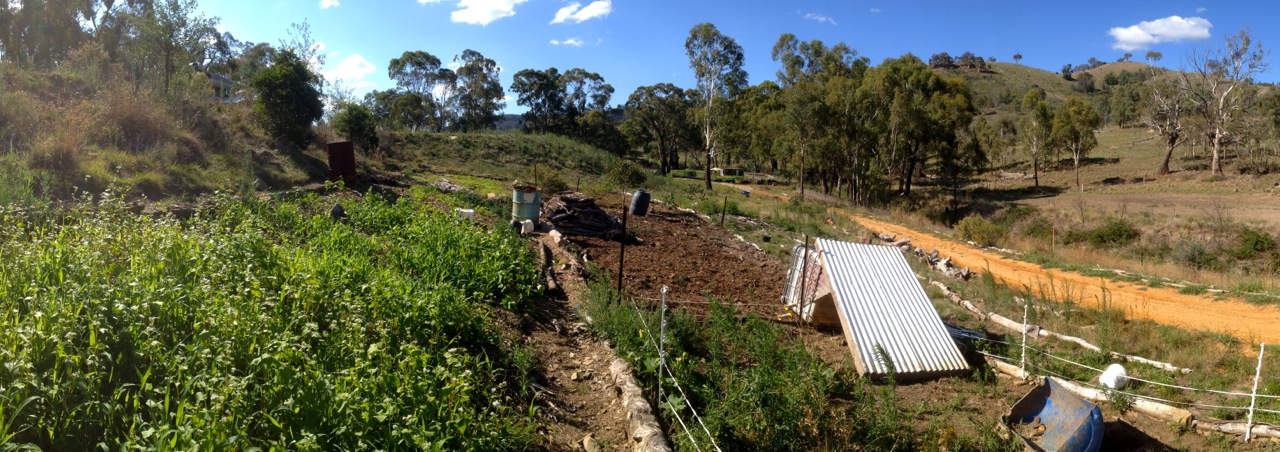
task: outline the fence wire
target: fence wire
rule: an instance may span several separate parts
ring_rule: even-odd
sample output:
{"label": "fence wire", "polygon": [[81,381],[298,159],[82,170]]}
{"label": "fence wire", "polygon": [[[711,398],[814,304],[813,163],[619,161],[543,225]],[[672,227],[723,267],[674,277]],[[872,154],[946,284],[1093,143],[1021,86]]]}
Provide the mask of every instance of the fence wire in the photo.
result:
{"label": "fence wire", "polygon": [[[650,327],[645,319],[643,312],[633,297],[628,299],[643,327],[645,335],[657,353],[661,364],[660,367],[664,369],[674,385],[685,401],[693,416],[703,430],[712,446],[718,452],[722,451],[715,442],[714,437],[709,431],[704,422],[691,403],[689,398],[680,385],[678,380],[671,371],[662,349],[655,340]],[[679,415],[675,406],[668,401],[665,401],[681,424],[693,445],[697,448],[697,444],[693,436]],[[659,385],[662,377],[659,374]]]}

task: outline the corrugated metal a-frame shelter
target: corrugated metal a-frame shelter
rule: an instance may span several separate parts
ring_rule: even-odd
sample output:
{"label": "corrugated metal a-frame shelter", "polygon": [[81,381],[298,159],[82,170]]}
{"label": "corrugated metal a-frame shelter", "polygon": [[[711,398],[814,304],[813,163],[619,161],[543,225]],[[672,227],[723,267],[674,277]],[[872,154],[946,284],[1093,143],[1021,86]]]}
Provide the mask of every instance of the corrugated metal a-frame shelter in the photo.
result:
{"label": "corrugated metal a-frame shelter", "polygon": [[900,250],[893,247],[818,239],[813,250],[798,245],[794,251],[783,299],[799,318],[819,326],[839,326],[843,331],[854,358],[856,368],[861,375],[882,378],[894,372],[897,379],[918,379],[964,373],[969,366]]}

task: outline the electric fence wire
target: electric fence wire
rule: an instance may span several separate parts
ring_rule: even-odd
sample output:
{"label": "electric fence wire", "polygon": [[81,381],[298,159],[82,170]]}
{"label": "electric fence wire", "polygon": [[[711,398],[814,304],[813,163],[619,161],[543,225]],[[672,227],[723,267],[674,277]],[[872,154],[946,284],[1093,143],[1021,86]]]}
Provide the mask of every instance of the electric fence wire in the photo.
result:
{"label": "electric fence wire", "polygon": [[[1254,394],[1233,392],[1211,389],[1197,388],[1159,382],[1148,380],[1133,376],[1126,376],[1127,379],[1140,382],[1151,385],[1183,390],[1190,391],[1213,393],[1233,397],[1253,397]],[[1100,373],[1104,372],[1103,370],[1048,353],[1042,349],[1035,347],[1031,345],[1027,345],[1027,349],[1048,357],[1073,365]],[[973,339],[1015,347],[1020,347],[1020,344],[1014,344],[1007,342],[988,338],[974,337]],[[1257,394],[1256,397],[1260,399],[1280,399],[1280,395],[1275,395]]]}
{"label": "electric fence wire", "polygon": [[[634,309],[637,316],[643,326],[650,343],[658,353],[663,367],[671,378],[672,382],[686,402],[690,400],[680,385],[678,380],[672,372],[661,349],[655,340],[650,327],[645,319],[641,309],[634,299],[628,300]],[[690,403],[686,403],[695,419],[707,435],[708,439],[717,452],[723,452],[716,443],[713,436],[696,410]],[[668,400],[668,405],[671,406],[673,413],[676,413],[675,407]],[[689,436],[692,443],[693,437],[686,427],[686,432]],[[698,447],[694,442],[695,448]],[[678,412],[676,415],[679,418]]]}
{"label": "electric fence wire", "polygon": [[[1028,365],[1046,374],[1062,379],[1072,381],[1080,385],[1104,392],[1109,392],[1127,395],[1136,399],[1141,399],[1173,405],[1204,409],[1221,409],[1239,411],[1249,411],[1248,407],[1227,406],[1197,403],[1193,402],[1181,402],[1114,389],[1092,384],[1087,382],[1077,381],[1069,377],[1032,363],[1028,363]],[[1261,412],[1276,413],[1276,411],[1260,409],[1254,411]]]}
{"label": "electric fence wire", "polygon": [[[653,336],[643,315],[638,306],[632,299],[633,312],[640,321],[643,326],[644,333],[647,338],[656,350],[659,347],[654,343]],[[689,439],[694,448],[700,450],[696,440],[679,413],[671,403],[667,400],[667,405],[671,407],[672,413],[676,418]],[[659,384],[661,384],[661,375],[659,375]],[[662,359],[661,354],[659,352],[659,358]],[[665,360],[663,363],[665,368]]]}
{"label": "electric fence wire", "polygon": [[[1106,388],[1085,382],[1081,382],[1069,377],[1038,365],[1033,362],[1027,362],[1029,366],[1047,375],[1074,382],[1083,386],[1106,392],[1107,391],[1128,395],[1132,397],[1175,405],[1206,409],[1222,409],[1242,411],[1248,411],[1248,407],[1237,407],[1174,401],[1160,398]],[[978,354],[1000,360],[1012,365],[1015,361],[1011,358],[1003,356],[975,350]],[[1257,408],[1254,412],[1262,412],[1276,414],[1280,414],[1280,411]]]}

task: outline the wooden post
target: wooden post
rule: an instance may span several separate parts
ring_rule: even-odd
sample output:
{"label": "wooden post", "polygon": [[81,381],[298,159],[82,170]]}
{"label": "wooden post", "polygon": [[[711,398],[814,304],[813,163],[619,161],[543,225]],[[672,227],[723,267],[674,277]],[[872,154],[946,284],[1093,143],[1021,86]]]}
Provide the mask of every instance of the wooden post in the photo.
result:
{"label": "wooden post", "polygon": [[622,235],[620,239],[620,249],[618,275],[617,290],[619,297],[623,297],[624,257],[628,232],[627,228],[628,208],[626,205],[623,206]]}
{"label": "wooden post", "polygon": [[723,203],[722,208],[722,215],[721,219],[720,224],[723,228],[725,222],[725,218],[727,210],[727,205],[728,197],[726,196]]}
{"label": "wooden post", "polygon": [[1260,350],[1253,388],[1251,396],[1251,400],[1245,432],[1245,441],[1247,442],[1251,441],[1253,422],[1253,418],[1256,405],[1256,400],[1258,384],[1262,367],[1263,355],[1265,351],[1265,343],[1260,345]]}

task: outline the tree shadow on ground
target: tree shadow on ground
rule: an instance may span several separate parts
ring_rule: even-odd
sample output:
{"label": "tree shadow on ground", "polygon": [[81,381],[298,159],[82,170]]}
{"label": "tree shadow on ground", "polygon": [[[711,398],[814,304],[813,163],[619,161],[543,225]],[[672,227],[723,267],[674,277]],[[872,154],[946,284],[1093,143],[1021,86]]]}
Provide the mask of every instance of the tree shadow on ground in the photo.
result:
{"label": "tree shadow on ground", "polygon": [[979,187],[968,190],[972,198],[981,199],[994,202],[1004,202],[1025,200],[1030,199],[1055,197],[1063,193],[1065,189],[1061,187],[1051,186],[1044,186],[1036,187],[1032,185],[1023,187],[1000,189],[985,188]]}

